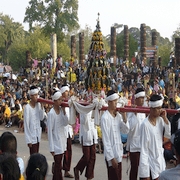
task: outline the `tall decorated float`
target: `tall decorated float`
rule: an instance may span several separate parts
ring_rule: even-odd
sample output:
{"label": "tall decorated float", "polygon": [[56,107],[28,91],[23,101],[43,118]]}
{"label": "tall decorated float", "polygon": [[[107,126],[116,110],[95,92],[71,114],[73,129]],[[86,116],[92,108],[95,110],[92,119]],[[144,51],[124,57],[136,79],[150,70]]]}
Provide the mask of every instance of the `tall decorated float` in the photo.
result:
{"label": "tall decorated float", "polygon": [[85,86],[88,91],[91,91],[95,93],[96,94],[101,94],[99,93],[103,91],[106,92],[110,89],[110,67],[108,64],[106,57],[106,51],[104,47],[103,38],[100,26],[99,15],[98,13],[98,16],[96,28],[94,32],[93,33],[91,43],[89,50],[87,64],[87,77],[85,80]]}

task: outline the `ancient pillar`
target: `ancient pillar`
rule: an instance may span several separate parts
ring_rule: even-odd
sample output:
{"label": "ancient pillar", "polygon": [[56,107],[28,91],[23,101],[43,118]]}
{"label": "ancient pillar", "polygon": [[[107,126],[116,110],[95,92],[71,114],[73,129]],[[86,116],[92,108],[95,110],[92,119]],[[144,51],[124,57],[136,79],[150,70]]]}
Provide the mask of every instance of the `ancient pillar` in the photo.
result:
{"label": "ancient pillar", "polygon": [[110,47],[111,45],[110,55],[112,59],[113,57],[113,61],[115,65],[116,63],[116,28],[115,27],[111,27],[111,40]]}
{"label": "ancient pillar", "polygon": [[180,38],[175,38],[175,58],[172,60],[176,61],[174,63],[172,62],[175,68],[177,63],[178,66],[180,66]]}
{"label": "ancient pillar", "polygon": [[80,33],[79,34],[79,61],[81,65],[83,65],[85,57],[84,54],[84,33],[82,32]]}
{"label": "ancient pillar", "polygon": [[141,46],[140,50],[141,56],[141,60],[144,60],[146,63],[146,25],[145,24],[141,24],[140,31],[140,48]]}
{"label": "ancient pillar", "polygon": [[[157,42],[157,32],[153,31],[155,32],[152,32],[152,48],[153,46],[156,50]],[[161,65],[161,61],[159,61],[159,58],[157,63],[157,50],[154,51],[154,55],[153,68],[154,66],[155,68],[158,63],[160,68]]]}
{"label": "ancient pillar", "polygon": [[53,60],[53,68],[54,70],[56,66],[57,52],[57,38],[56,34],[51,34],[51,53]]}
{"label": "ancient pillar", "polygon": [[28,68],[32,67],[32,59],[30,51],[26,51],[26,68]]}
{"label": "ancient pillar", "polygon": [[72,56],[75,60],[76,56],[76,39],[75,35],[72,35],[71,38],[71,58]]}
{"label": "ancient pillar", "polygon": [[126,25],[124,25],[124,59],[127,60],[129,59],[129,37],[128,26]]}

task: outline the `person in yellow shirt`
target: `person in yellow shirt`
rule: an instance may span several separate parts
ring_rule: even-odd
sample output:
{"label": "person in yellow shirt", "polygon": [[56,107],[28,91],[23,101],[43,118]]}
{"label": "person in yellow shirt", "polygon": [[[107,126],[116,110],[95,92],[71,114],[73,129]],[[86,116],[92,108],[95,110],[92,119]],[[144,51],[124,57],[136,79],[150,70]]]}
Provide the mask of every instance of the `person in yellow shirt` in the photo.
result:
{"label": "person in yellow shirt", "polygon": [[6,123],[5,126],[6,127],[8,128],[11,127],[12,123],[10,118],[11,116],[11,111],[9,106],[9,102],[7,100],[5,103],[5,110],[3,116],[5,123]]}
{"label": "person in yellow shirt", "polygon": [[19,104],[15,104],[15,109],[11,114],[11,122],[12,122],[17,125],[19,125],[19,122],[22,120],[23,116],[22,118],[23,114],[21,109],[20,111],[20,107]]}
{"label": "person in yellow shirt", "polygon": [[67,78],[69,82],[76,82],[77,80],[76,74],[75,73],[73,69],[69,69],[71,70],[67,73]]}
{"label": "person in yellow shirt", "polygon": [[180,106],[180,98],[175,90],[174,95],[174,99],[176,103],[178,106],[179,108]]}

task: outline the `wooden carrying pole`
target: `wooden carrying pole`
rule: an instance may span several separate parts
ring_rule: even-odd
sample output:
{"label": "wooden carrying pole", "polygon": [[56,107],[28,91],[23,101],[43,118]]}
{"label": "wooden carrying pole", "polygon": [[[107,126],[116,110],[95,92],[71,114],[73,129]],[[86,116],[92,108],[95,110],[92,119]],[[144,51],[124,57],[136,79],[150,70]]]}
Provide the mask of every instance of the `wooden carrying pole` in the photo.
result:
{"label": "wooden carrying pole", "polygon": [[[146,114],[150,113],[150,108],[148,107],[140,107],[136,106],[138,107],[124,106],[126,107],[117,107],[117,110],[121,112],[131,112],[142,113],[146,113]],[[42,98],[38,98],[38,102],[43,103],[45,103],[53,105],[53,101],[51,100],[44,99]],[[174,109],[165,109],[168,114],[175,114],[179,112],[178,110]],[[87,106],[85,105],[89,105],[89,103],[83,101],[79,101],[79,104]],[[61,105],[61,106],[68,107],[69,107],[68,102],[63,102]],[[103,106],[101,110],[107,110],[107,106]]]}

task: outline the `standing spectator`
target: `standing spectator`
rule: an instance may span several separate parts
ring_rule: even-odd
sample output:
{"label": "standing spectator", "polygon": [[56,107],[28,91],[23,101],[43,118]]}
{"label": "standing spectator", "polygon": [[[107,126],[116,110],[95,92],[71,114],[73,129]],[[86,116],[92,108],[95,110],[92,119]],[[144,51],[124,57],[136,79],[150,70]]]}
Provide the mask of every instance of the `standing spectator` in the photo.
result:
{"label": "standing spectator", "polygon": [[160,76],[159,85],[163,90],[165,88],[165,84],[163,76]]}
{"label": "standing spectator", "polygon": [[165,138],[170,138],[170,124],[165,110],[161,108],[163,103],[163,100],[161,96],[157,95],[152,95],[149,102],[150,112],[149,116],[144,120],[141,126],[141,136],[140,134],[141,140],[140,138],[141,146],[140,156],[139,171],[139,176],[141,180],[147,180],[151,177],[154,180],[158,180],[159,175],[164,169],[165,171],[165,166],[164,153],[163,155],[164,150],[162,146],[163,144],[163,134]]}
{"label": "standing spectator", "polygon": [[25,106],[24,111],[24,129],[26,142],[29,148],[30,152],[30,154],[37,153],[39,152],[39,145],[41,138],[42,129],[40,126],[40,122],[44,117],[44,109],[41,104],[37,102],[38,95],[39,89],[35,86],[31,86],[30,89],[30,103]]}
{"label": "standing spectator", "polygon": [[129,130],[127,119],[125,113],[123,113],[123,116],[116,111],[117,101],[119,99],[119,95],[112,90],[108,91],[106,100],[108,103],[108,108],[103,114],[101,118],[101,123],[102,137],[104,148],[104,154],[107,167],[108,175],[108,180],[121,180],[122,178],[122,166],[121,161],[122,163],[123,149],[123,145],[121,139],[121,133],[127,134]]}
{"label": "standing spectator", "polygon": [[64,127],[68,125],[68,117],[67,115],[64,107],[60,107],[61,103],[62,103],[63,99],[61,92],[57,91],[55,91],[52,97],[53,102],[54,100],[54,105],[53,107],[48,114],[48,121],[47,119],[48,125],[48,136],[50,152],[52,155],[54,159],[54,161],[53,180],[63,180],[62,171],[62,163],[63,155],[66,150],[67,140],[66,135],[64,129]]}

